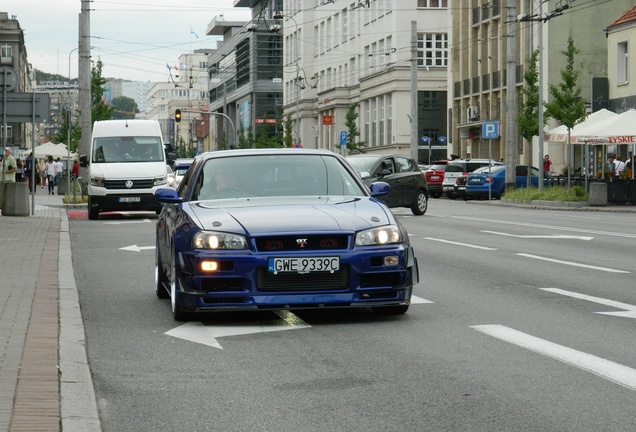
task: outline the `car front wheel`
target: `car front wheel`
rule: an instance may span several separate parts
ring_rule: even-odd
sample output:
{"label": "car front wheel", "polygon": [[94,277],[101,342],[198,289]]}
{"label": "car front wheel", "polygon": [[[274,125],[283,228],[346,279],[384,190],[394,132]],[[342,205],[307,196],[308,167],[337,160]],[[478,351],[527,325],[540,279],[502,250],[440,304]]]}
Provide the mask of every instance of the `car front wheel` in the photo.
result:
{"label": "car front wheel", "polygon": [[173,256],[171,264],[171,268],[170,277],[171,275],[170,283],[171,293],[170,291],[172,315],[175,321],[189,321],[189,314],[183,311],[181,307],[177,298],[177,291],[179,291],[179,280],[177,272],[175,257]]}
{"label": "car front wheel", "polygon": [[423,190],[419,190],[416,196],[416,198],[411,207],[411,209],[414,215],[422,215],[426,213],[428,202],[428,198],[426,194]]}

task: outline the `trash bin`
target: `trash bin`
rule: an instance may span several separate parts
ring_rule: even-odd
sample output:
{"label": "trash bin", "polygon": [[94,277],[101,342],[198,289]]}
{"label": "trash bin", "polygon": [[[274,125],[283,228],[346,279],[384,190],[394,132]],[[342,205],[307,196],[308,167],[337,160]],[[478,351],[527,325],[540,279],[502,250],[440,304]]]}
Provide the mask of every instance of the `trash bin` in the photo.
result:
{"label": "trash bin", "polygon": [[608,202],[608,187],[607,183],[598,182],[590,183],[589,190],[589,206],[607,206]]}
{"label": "trash bin", "polygon": [[5,183],[4,188],[4,192],[2,195],[2,210],[1,212],[3,216],[29,216],[30,214],[29,198],[28,183],[24,182],[19,182],[17,183]]}

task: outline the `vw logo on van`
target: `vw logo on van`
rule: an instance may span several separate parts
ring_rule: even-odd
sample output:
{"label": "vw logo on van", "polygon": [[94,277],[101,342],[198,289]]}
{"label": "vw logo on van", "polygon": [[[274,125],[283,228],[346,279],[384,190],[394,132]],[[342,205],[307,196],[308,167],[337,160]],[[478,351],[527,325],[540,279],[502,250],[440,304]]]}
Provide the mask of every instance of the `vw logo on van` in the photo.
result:
{"label": "vw logo on van", "polygon": [[133,184],[134,183],[130,180],[128,180],[127,182],[126,180],[125,187],[129,189],[132,188]]}

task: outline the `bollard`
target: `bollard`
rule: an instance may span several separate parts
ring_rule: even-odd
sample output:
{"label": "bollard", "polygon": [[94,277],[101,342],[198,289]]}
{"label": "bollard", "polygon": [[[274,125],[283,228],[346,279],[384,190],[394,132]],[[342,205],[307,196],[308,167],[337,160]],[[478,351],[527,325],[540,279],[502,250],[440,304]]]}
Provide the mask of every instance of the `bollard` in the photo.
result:
{"label": "bollard", "polygon": [[24,182],[20,182],[18,183],[5,183],[4,188],[4,192],[2,196],[2,216],[30,216],[30,203],[29,198],[28,183]]}

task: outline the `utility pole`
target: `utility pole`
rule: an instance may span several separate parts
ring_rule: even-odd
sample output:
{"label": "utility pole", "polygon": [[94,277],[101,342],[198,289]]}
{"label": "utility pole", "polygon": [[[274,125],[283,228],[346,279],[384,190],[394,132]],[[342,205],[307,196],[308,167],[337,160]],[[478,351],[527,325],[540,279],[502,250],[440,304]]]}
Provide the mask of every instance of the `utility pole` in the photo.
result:
{"label": "utility pole", "polygon": [[411,21],[411,103],[411,139],[410,143],[411,155],[416,164],[419,162],[418,157],[418,106],[418,87],[417,74],[418,70],[417,57],[418,53],[417,48],[417,21]]}
{"label": "utility pole", "polygon": [[516,82],[516,72],[517,66],[516,57],[517,53],[516,46],[516,34],[515,27],[517,18],[516,13],[516,0],[508,0],[507,33],[507,46],[506,77],[507,81],[506,90],[506,128],[505,161],[506,168],[505,177],[505,189],[513,189],[516,184],[516,171],[515,162],[517,133],[516,132],[517,105]]}
{"label": "utility pole", "polygon": [[[92,129],[91,83],[90,42],[90,0],[81,0],[81,12],[79,16],[79,48],[78,61],[79,65],[78,72],[78,105],[80,113],[81,138],[79,142],[77,151],[79,155],[88,154],[90,150],[90,144]],[[82,179],[81,183],[86,186],[89,182],[88,173],[88,168],[84,168],[80,167],[80,171],[79,175]]]}

